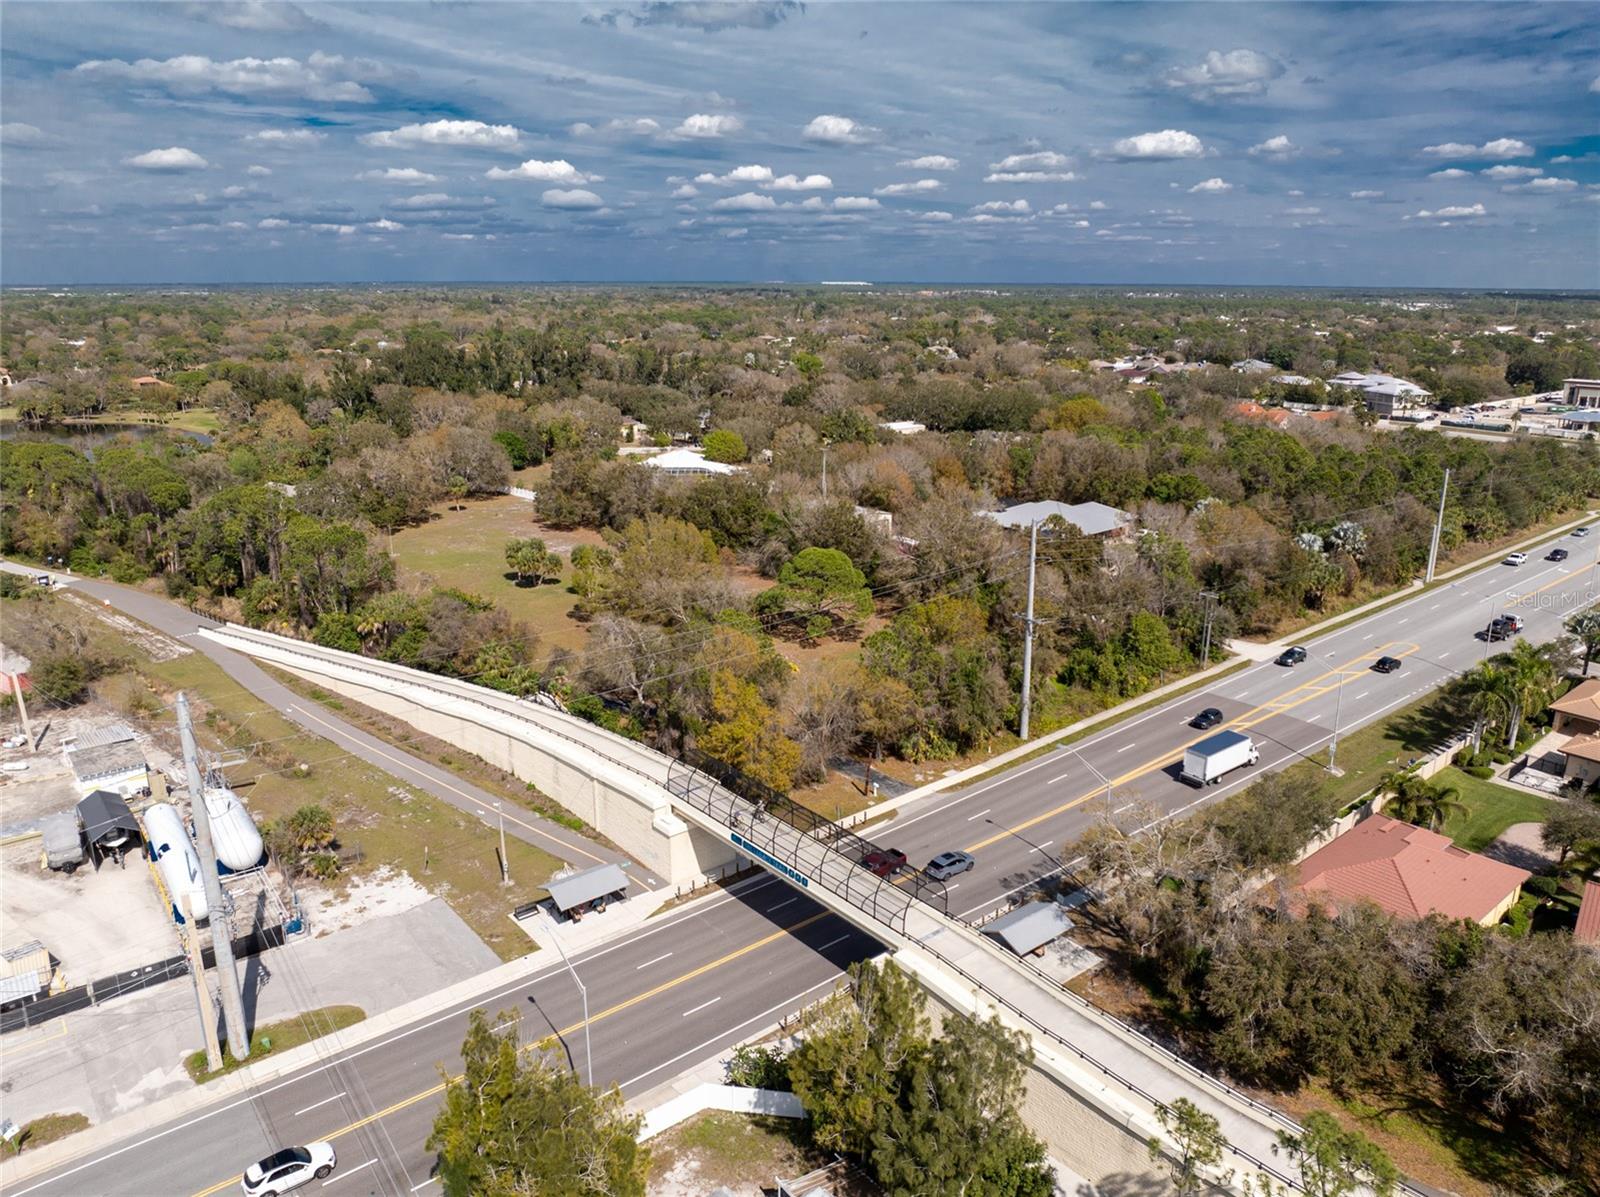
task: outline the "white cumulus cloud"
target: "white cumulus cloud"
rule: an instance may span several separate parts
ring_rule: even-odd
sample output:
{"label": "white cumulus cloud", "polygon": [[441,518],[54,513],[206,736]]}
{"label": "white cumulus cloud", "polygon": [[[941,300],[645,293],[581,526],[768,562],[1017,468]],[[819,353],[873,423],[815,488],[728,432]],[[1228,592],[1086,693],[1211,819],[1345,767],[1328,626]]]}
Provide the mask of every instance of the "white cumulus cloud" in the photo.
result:
{"label": "white cumulus cloud", "polygon": [[161,149],[154,149],[125,159],[126,164],[139,169],[158,172],[180,172],[205,169],[208,165],[207,160],[196,152],[183,147],[170,147]]}
{"label": "white cumulus cloud", "polygon": [[978,213],[999,213],[1026,214],[1031,212],[1031,207],[1027,199],[1017,199],[1013,201],[1002,201],[998,200],[985,202],[974,206],[972,210]]}
{"label": "white cumulus cloud", "polygon": [[288,57],[265,59],[250,57],[221,61],[198,55],[182,55],[164,60],[140,59],[131,63],[119,59],[86,61],[73,69],[75,73],[89,78],[160,87],[182,94],[224,93],[247,96],[282,96],[327,102],[373,102],[373,94],[357,80],[383,75],[384,70],[376,63],[314,52],[304,61]]}
{"label": "white cumulus cloud", "polygon": [[1577,181],[1568,178],[1552,177],[1539,177],[1523,183],[1504,186],[1501,191],[1512,192],[1553,193],[1575,190],[1578,186]]}
{"label": "white cumulus cloud", "polygon": [[1217,194],[1229,192],[1233,189],[1233,185],[1218,177],[1211,177],[1192,186],[1187,190],[1191,194]]}
{"label": "white cumulus cloud", "polygon": [[1460,168],[1448,168],[1430,173],[1429,178],[1439,180],[1458,180],[1472,177],[1471,172]]}
{"label": "white cumulus cloud", "polygon": [[1288,136],[1280,134],[1269,138],[1249,148],[1248,153],[1253,156],[1263,157],[1279,160],[1284,160],[1300,155],[1302,148],[1294,144]]}
{"label": "white cumulus cloud", "polygon": [[271,168],[257,164],[248,166],[245,172],[248,177],[268,177],[273,173]]}
{"label": "white cumulus cloud", "polygon": [[406,226],[402,223],[385,218],[367,223],[365,227],[380,232],[389,232],[403,230]]}
{"label": "white cumulus cloud", "polygon": [[791,191],[823,190],[832,188],[833,183],[830,177],[824,174],[816,173],[801,177],[791,173],[774,179],[761,185],[767,190]]}
{"label": "white cumulus cloud", "polygon": [[0,125],[0,144],[15,147],[28,147],[46,144],[49,139],[37,126],[21,122],[7,122]]}
{"label": "white cumulus cloud", "polygon": [[1101,156],[1112,160],[1125,161],[1159,161],[1201,158],[1206,154],[1206,148],[1198,137],[1186,131],[1171,129],[1144,133],[1116,141]]}
{"label": "white cumulus cloud", "polygon": [[487,208],[495,206],[495,201],[487,196],[477,198],[453,196],[445,193],[424,193],[392,201],[389,206],[411,210],[466,210]]}
{"label": "white cumulus cloud", "polygon": [[1434,210],[1421,210],[1414,214],[1405,217],[1406,220],[1418,219],[1427,220],[1449,220],[1482,217],[1489,215],[1481,202],[1468,206],[1462,205],[1445,207]]}
{"label": "white cumulus cloud", "polygon": [[1544,173],[1542,168],[1527,166],[1506,165],[1502,164],[1488,168],[1480,172],[1484,176],[1497,181],[1503,181],[1533,178],[1539,176]]}
{"label": "white cumulus cloud", "polygon": [[802,130],[802,135],[806,140],[835,145],[850,145],[861,144],[874,140],[878,134],[879,130],[860,123],[849,117],[831,114],[822,114],[813,118]]}
{"label": "white cumulus cloud", "polygon": [[521,179],[552,183],[562,183],[576,186],[601,181],[603,177],[580,171],[564,159],[546,161],[530,159],[513,168],[491,168],[485,172],[485,177],[492,180],[508,180]]}
{"label": "white cumulus cloud", "polygon": [[770,167],[758,164],[748,164],[736,167],[722,175],[706,172],[697,175],[693,181],[700,184],[731,186],[771,183],[774,178],[774,173]]}
{"label": "white cumulus cloud", "polygon": [[1477,145],[1458,142],[1449,142],[1425,146],[1421,152],[1426,156],[1451,159],[1488,159],[1529,157],[1535,153],[1534,148],[1526,142],[1511,138],[1499,138]]}
{"label": "white cumulus cloud", "polygon": [[874,195],[889,196],[932,193],[941,190],[945,184],[940,180],[931,178],[926,178],[915,181],[891,184],[875,189]]}
{"label": "white cumulus cloud", "polygon": [[662,127],[655,119],[647,118],[614,118],[599,126],[592,125],[586,122],[577,122],[569,127],[569,133],[575,137],[610,136],[654,136],[660,133]]}
{"label": "white cumulus cloud", "polygon": [[684,183],[670,193],[671,198],[682,199],[694,198],[700,194],[699,189],[692,184],[688,183]]}
{"label": "white cumulus cloud", "polygon": [[954,221],[954,216],[951,212],[942,210],[931,210],[913,214],[913,219],[920,221],[932,223],[942,223]]}
{"label": "white cumulus cloud", "polygon": [[984,181],[990,183],[1025,183],[1073,181],[1078,177],[1068,169],[1072,164],[1072,158],[1052,151],[1039,151],[1028,153],[1011,155],[989,166],[990,173],[986,175]]}
{"label": "white cumulus cloud", "polygon": [[952,171],[958,168],[960,164],[958,159],[943,155],[927,155],[898,162],[898,166],[910,169],[925,170]]}
{"label": "white cumulus cloud", "polygon": [[668,134],[674,139],[715,139],[739,132],[743,127],[743,121],[736,116],[720,114],[693,114],[686,118]]}
{"label": "white cumulus cloud", "polygon": [[361,173],[356,177],[359,179],[405,185],[426,185],[440,182],[440,177],[416,168],[401,168],[373,169]]}
{"label": "white cumulus cloud", "polygon": [[755,212],[776,210],[777,202],[773,197],[752,192],[746,192],[738,195],[723,198],[716,201],[711,205],[713,210]]}
{"label": "white cumulus cloud", "polygon": [[1385,193],[1381,190],[1363,189],[1350,192],[1350,198],[1359,200],[1378,199],[1383,198]]}
{"label": "white cumulus cloud", "polygon": [[306,146],[314,144],[324,139],[326,134],[309,129],[265,129],[246,135],[244,141],[270,145],[297,145]]}
{"label": "white cumulus cloud", "polygon": [[1269,55],[1246,47],[1225,52],[1211,50],[1200,63],[1189,67],[1173,68],[1162,75],[1162,80],[1169,89],[1183,92],[1193,99],[1201,101],[1259,96],[1265,93],[1268,83],[1284,73],[1284,66]]}
{"label": "white cumulus cloud", "polygon": [[877,199],[863,196],[840,196],[833,200],[833,209],[840,211],[859,211],[880,209],[881,205]]}
{"label": "white cumulus cloud", "polygon": [[394,148],[421,146],[459,146],[481,148],[510,148],[518,144],[523,134],[513,125],[492,125],[476,120],[454,120],[442,119],[431,122],[407,125],[393,130],[379,131],[363,135],[360,140],[371,146]]}
{"label": "white cumulus cloud", "polygon": [[595,210],[604,206],[604,201],[594,192],[583,189],[548,189],[541,194],[541,203],[547,208],[566,210]]}

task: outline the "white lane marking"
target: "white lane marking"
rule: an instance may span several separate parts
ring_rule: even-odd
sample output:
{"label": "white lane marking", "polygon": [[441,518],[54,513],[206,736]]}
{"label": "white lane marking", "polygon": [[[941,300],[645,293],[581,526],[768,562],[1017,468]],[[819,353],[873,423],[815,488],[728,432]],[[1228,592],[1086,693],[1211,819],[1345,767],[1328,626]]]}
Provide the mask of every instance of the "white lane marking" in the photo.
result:
{"label": "white lane marking", "polygon": [[1370,633],[1363,637],[1363,641],[1370,641],[1375,637],[1375,633]]}
{"label": "white lane marking", "polygon": [[1396,621],[1395,626],[1402,625],[1407,622],[1409,617],[1405,618],[1402,618]]}
{"label": "white lane marking", "polygon": [[347,1096],[345,1090],[341,1092],[294,1112],[292,1116],[299,1116],[321,1107],[340,1098]]}
{"label": "white lane marking", "polygon": [[851,937],[850,933],[838,937],[815,949],[819,953],[835,945],[843,942]]}
{"label": "white lane marking", "polygon": [[328,1180],[323,1182],[322,1187],[327,1187],[346,1177],[378,1163],[378,1159],[374,1158],[352,1168],[351,1168]]}
{"label": "white lane marking", "polygon": [[438,1177],[431,1177],[418,1185],[412,1187],[410,1191],[414,1193],[424,1188],[437,1182]]}
{"label": "white lane marking", "polygon": [[767,909],[766,913],[771,913],[781,909],[797,901],[799,897],[791,897],[782,902],[778,903]]}
{"label": "white lane marking", "polygon": [[960,883],[950,884],[951,885],[946,886],[946,892],[952,892],[959,887]]}
{"label": "white lane marking", "polygon": [[966,821],[972,821],[985,815],[989,814],[992,808],[985,808],[985,809],[974,814],[968,817]]}
{"label": "white lane marking", "polygon": [[1052,785],[1070,776],[1070,774],[1063,774],[1049,780],[1045,783],[1048,785]]}
{"label": "white lane marking", "polygon": [[669,951],[667,953],[635,966],[635,971],[638,971],[667,959],[675,953]]}
{"label": "white lane marking", "polygon": [[1433,604],[1427,609],[1431,611],[1436,609],[1443,604],[1442,602]]}
{"label": "white lane marking", "polygon": [[1450,654],[1450,650],[1446,649],[1438,653],[1437,656],[1442,659]]}
{"label": "white lane marking", "polygon": [[1125,752],[1137,746],[1131,743],[1117,750],[1118,753]]}
{"label": "white lane marking", "polygon": [[1032,851],[1044,854],[1054,841],[1046,841],[1043,843],[1035,846]]}
{"label": "white lane marking", "polygon": [[1355,695],[1355,700],[1359,700],[1367,696],[1371,692],[1370,691],[1364,691],[1359,694]]}
{"label": "white lane marking", "polygon": [[686,1017],[705,1009],[721,1001],[721,994],[706,1002],[682,1013],[679,1017]]}

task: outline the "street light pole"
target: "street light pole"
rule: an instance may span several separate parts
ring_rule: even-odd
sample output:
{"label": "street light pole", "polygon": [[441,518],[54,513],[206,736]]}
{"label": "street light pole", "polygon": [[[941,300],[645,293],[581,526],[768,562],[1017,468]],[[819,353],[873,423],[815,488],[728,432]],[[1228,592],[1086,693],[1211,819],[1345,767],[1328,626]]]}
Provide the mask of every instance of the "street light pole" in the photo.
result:
{"label": "street light pole", "polygon": [[1336,765],[1336,755],[1338,744],[1342,710],[1342,691],[1345,671],[1341,668],[1337,670],[1339,680],[1336,687],[1336,711],[1332,738],[1330,742],[1330,749],[1328,771],[1331,775],[1340,776],[1340,771]]}
{"label": "street light pole", "polygon": [[551,923],[552,938],[565,965],[579,990],[582,999],[587,1069],[587,1083],[592,1089],[593,1085],[592,1047],[590,1039],[590,1028],[589,1007],[587,997],[587,989],[566,955],[559,936],[559,929],[552,918]]}
{"label": "street light pole", "polygon": [[1074,746],[1068,745],[1069,750],[1105,787],[1105,793],[1106,813],[1108,817],[1113,813],[1111,808],[1113,793],[1113,788],[1110,780],[1084,758],[1079,750]]}
{"label": "street light pole", "polygon": [[1212,627],[1215,609],[1213,603],[1221,596],[1216,592],[1205,590],[1200,592],[1202,598],[1206,600],[1202,652],[1202,670],[1208,667],[1211,642]]}
{"label": "street light pole", "polygon": [[1429,583],[1433,582],[1441,534],[1451,470],[1447,468],[1444,473],[1436,521],[1431,538],[1425,581]]}
{"label": "street light pole", "polygon": [[500,855],[502,870],[502,884],[507,887],[513,883],[509,871],[509,860],[507,854],[504,827],[504,819],[502,803],[497,801],[493,804],[498,817],[499,829]]}
{"label": "street light pole", "polygon": [[1019,739],[1028,740],[1031,698],[1031,673],[1034,632],[1034,609],[1038,532],[1039,524],[1036,520],[1030,527],[1030,548],[1026,616],[1025,614],[1026,632],[1024,652]]}

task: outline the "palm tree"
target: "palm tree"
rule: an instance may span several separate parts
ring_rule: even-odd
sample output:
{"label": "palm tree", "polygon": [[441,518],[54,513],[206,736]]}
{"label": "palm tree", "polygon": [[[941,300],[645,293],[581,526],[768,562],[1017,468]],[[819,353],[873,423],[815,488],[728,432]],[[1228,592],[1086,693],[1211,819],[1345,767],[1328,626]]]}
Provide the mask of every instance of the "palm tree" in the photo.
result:
{"label": "palm tree", "polygon": [[1587,677],[1596,648],[1600,646],[1600,609],[1590,609],[1578,613],[1568,618],[1565,624],[1567,631],[1582,641],[1584,662],[1583,675]]}
{"label": "palm tree", "polygon": [[1507,656],[1505,668],[1509,679],[1508,688],[1512,700],[1508,721],[1507,750],[1514,750],[1522,722],[1526,712],[1539,710],[1548,703],[1553,696],[1557,680],[1557,672],[1544,649],[1526,641],[1518,641]]}
{"label": "palm tree", "polygon": [[1461,677],[1460,687],[1468,710],[1474,717],[1473,743],[1475,751],[1481,746],[1485,731],[1511,710],[1510,678],[1505,669],[1495,663],[1483,662]]}
{"label": "palm tree", "polygon": [[1408,771],[1389,775],[1380,783],[1393,790],[1394,797],[1388,805],[1387,813],[1402,821],[1426,826],[1433,831],[1452,814],[1465,812],[1466,808],[1459,800],[1461,791],[1455,786],[1422,778],[1414,773]]}

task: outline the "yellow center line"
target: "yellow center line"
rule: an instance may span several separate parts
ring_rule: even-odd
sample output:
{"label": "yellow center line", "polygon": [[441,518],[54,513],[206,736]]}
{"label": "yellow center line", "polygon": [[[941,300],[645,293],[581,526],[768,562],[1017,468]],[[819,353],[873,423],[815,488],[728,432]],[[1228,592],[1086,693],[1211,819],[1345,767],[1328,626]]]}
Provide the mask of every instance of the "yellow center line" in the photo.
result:
{"label": "yellow center line", "polygon": [[[597,1013],[586,1020],[589,1026],[724,966],[752,952],[795,933],[829,916],[829,911],[822,911],[745,945],[713,961],[697,967]],[[443,1092],[448,1085],[459,1080],[460,1075],[452,1075],[447,1080],[401,1100],[380,1111],[362,1118],[324,1136],[324,1141],[332,1141],[348,1135],[374,1122]],[[584,1028],[586,1022],[580,1021],[524,1046],[525,1051],[541,1049]],[[240,1182],[243,1176],[239,1174],[196,1193],[193,1197],[207,1197]]]}
{"label": "yellow center line", "polygon": [[1506,605],[1515,607],[1521,605],[1524,601],[1558,585],[1572,580],[1574,575],[1569,572],[1558,577],[1551,582],[1510,599]]}
{"label": "yellow center line", "polygon": [[[1352,667],[1371,658],[1372,654],[1406,656],[1419,651],[1419,646],[1408,642],[1387,642],[1295,687],[1274,699],[1261,703],[1222,725],[1237,728],[1251,727],[1335,689]],[[1010,825],[1003,831],[966,847],[964,851],[973,853],[1081,805],[1108,789],[1104,783],[1051,809],[1018,824]],[[1113,789],[1161,769],[1172,759],[1172,752],[1168,751],[1111,780],[1108,785]],[[1331,677],[1340,677],[1341,681],[1331,686],[1322,686],[1290,703],[1280,705],[1283,699],[1313,687]],[[1391,654],[1385,651],[1407,643],[1409,648]],[[1180,754],[1200,740],[1196,739],[1178,749]]]}
{"label": "yellow center line", "polygon": [[[569,851],[577,853],[599,863],[606,863],[604,859],[522,820],[511,814],[502,812],[505,819]],[[486,813],[494,809],[477,797],[443,781],[438,781],[430,778],[429,783],[448,790],[473,803]],[[304,707],[298,707],[298,712],[337,733],[344,734],[342,729]],[[404,767],[410,772],[418,772],[409,763],[382,750],[366,749],[383,759]]]}

